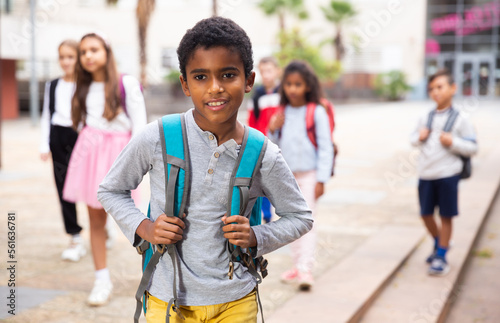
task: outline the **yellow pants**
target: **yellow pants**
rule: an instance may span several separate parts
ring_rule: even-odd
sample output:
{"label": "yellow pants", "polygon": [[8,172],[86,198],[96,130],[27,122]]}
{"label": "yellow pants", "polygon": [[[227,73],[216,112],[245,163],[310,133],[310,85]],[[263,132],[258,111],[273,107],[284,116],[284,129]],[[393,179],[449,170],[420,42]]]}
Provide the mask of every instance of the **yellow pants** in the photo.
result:
{"label": "yellow pants", "polygon": [[[257,322],[257,316],[258,310],[256,296],[256,292],[254,291],[238,300],[226,303],[206,306],[180,306],[180,310],[185,319],[183,320],[171,309],[170,323],[197,323],[201,322],[208,323],[246,323]],[[164,323],[166,319],[166,315],[168,303],[161,300],[149,294],[146,307],[146,319],[147,323]]]}

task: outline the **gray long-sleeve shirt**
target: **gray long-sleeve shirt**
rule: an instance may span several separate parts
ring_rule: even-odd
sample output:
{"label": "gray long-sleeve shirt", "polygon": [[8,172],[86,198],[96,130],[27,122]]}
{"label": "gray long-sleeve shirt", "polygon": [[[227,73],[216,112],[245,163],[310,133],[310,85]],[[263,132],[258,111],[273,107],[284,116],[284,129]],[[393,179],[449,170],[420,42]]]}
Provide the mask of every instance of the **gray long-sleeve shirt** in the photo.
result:
{"label": "gray long-sleeve shirt", "polygon": [[452,146],[448,148],[442,145],[440,141],[440,136],[449,117],[451,109],[448,108],[441,111],[436,111],[433,120],[428,139],[424,142],[419,142],[419,134],[421,129],[426,127],[429,114],[428,112],[420,118],[416,128],[410,136],[410,140],[413,146],[421,148],[418,163],[418,172],[419,178],[426,180],[432,180],[450,177],[459,174],[463,168],[463,163],[459,155],[464,156],[472,156],[477,152],[478,146],[476,142],[476,136],[473,125],[461,114],[459,114],[451,130],[452,138]]}
{"label": "gray long-sleeve shirt", "polygon": [[280,147],[285,160],[293,172],[298,172],[316,170],[317,182],[325,183],[330,179],[333,165],[333,147],[330,127],[327,114],[324,107],[318,105],[315,111],[314,116],[315,132],[318,149],[313,145],[307,134],[306,121],[306,116],[307,106],[306,105],[296,108],[287,106],[285,110],[285,122],[281,130],[281,136],[277,130],[275,133],[268,132],[269,138]]}
{"label": "gray long-sleeve shirt", "polygon": [[[213,133],[201,130],[195,122],[191,110],[186,113],[186,124],[191,166],[191,180],[185,221],[186,227],[182,240],[177,243],[179,269],[177,283],[179,305],[196,306],[218,304],[236,300],[248,294],[257,284],[254,279],[242,264],[236,263],[233,280],[229,280],[227,276],[229,259],[225,248],[226,240],[223,235],[221,218],[226,212],[230,176],[236,161],[239,147],[233,139],[219,145]],[[165,199],[164,188],[165,183],[164,168],[158,125],[156,121],[151,123],[126,146],[99,187],[98,198],[106,211],[112,215],[121,229],[132,244],[136,243],[136,230],[140,223],[147,218],[135,206],[129,191],[136,188],[146,173],[150,173],[151,198],[150,202],[151,216],[153,221],[164,212]],[[257,239],[257,256],[271,252],[299,238],[312,228],[313,220],[309,209],[291,172],[285,162],[277,146],[268,141],[267,149],[265,153],[260,171],[254,179],[250,191],[250,203],[244,215],[249,216],[254,200],[259,196],[267,196],[276,209],[276,214],[281,218],[274,222],[252,227]],[[168,256],[163,256],[157,266],[149,290],[152,295],[167,302],[172,297],[173,275],[171,260]]]}

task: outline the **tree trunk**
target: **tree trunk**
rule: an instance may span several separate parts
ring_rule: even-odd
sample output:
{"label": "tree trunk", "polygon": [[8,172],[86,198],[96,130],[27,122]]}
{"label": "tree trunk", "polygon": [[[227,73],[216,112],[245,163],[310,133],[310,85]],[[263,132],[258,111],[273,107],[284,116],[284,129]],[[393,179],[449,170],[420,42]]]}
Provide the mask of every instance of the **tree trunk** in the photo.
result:
{"label": "tree trunk", "polygon": [[147,85],[147,75],[146,71],[147,63],[147,53],[146,48],[147,32],[151,15],[154,10],[155,6],[155,0],[138,0],[136,12],[136,16],[138,20],[139,45],[140,55],[140,81],[145,88]]}
{"label": "tree trunk", "polygon": [[213,0],[212,16],[218,16],[218,7],[217,0]]}
{"label": "tree trunk", "polygon": [[279,24],[279,29],[280,29],[279,33],[280,37],[279,36],[280,42],[280,49],[283,49],[285,45],[285,39],[284,41],[285,33],[285,24],[284,13],[280,11],[278,12]]}
{"label": "tree trunk", "polygon": [[280,11],[278,14],[279,19],[279,23],[280,31],[282,34],[285,30],[285,24],[284,13]]}
{"label": "tree trunk", "polygon": [[340,26],[337,26],[337,31],[336,35],[334,39],[335,57],[337,61],[341,61],[343,59],[345,52],[345,48],[343,44],[342,35]]}

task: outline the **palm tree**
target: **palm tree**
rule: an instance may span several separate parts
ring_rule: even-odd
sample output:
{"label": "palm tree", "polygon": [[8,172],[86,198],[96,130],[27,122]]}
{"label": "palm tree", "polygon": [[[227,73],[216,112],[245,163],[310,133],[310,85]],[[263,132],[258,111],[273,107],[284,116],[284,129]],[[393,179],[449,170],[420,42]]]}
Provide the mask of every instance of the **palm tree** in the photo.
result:
{"label": "palm tree", "polygon": [[138,22],[139,41],[140,53],[140,80],[144,87],[147,85],[146,71],[147,61],[146,47],[147,33],[151,15],[155,8],[155,0],[138,0],[136,11],[136,15]]}
{"label": "palm tree", "polygon": [[285,30],[285,14],[290,13],[296,16],[301,19],[304,19],[308,17],[308,14],[304,6],[303,0],[262,0],[258,5],[264,12],[265,14],[270,16],[274,15],[278,15],[280,31],[282,34]]}
{"label": "palm tree", "polygon": [[[146,70],[147,62],[146,46],[147,32],[151,15],[154,10],[155,6],[155,0],[138,0],[136,10],[136,15],[138,22],[139,43],[140,57],[140,81],[143,86],[147,86]],[[108,5],[116,5],[119,0],[106,0]]]}
{"label": "palm tree", "polygon": [[217,11],[218,7],[217,0],[213,0],[212,5],[213,3],[212,10],[212,16],[214,16],[214,17],[218,15],[218,9]]}
{"label": "palm tree", "polygon": [[336,33],[335,37],[333,41],[335,52],[335,57],[337,61],[341,61],[345,53],[345,49],[342,37],[342,26],[354,17],[357,13],[353,6],[349,2],[343,1],[331,1],[329,6],[325,7],[321,7],[325,15],[326,19],[334,24],[336,28]]}

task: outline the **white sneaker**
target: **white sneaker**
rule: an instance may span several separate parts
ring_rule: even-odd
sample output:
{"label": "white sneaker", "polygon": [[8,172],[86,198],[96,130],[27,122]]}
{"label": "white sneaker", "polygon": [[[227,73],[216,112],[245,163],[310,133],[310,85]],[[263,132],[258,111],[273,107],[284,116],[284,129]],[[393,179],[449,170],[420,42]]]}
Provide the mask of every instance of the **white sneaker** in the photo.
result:
{"label": "white sneaker", "polygon": [[445,259],[440,257],[435,257],[437,258],[434,258],[428,271],[428,275],[442,276],[446,275],[450,270],[450,266],[449,265]]}
{"label": "white sneaker", "polygon": [[67,260],[75,262],[78,262],[81,258],[82,257],[86,255],[86,248],[85,248],[83,239],[80,237],[76,238],[72,238],[69,247],[65,250],[63,252],[61,256],[62,260]]}
{"label": "white sneaker", "polygon": [[111,281],[96,280],[94,284],[93,288],[87,300],[88,304],[91,306],[100,306],[106,304],[109,300],[113,287]]}
{"label": "white sneaker", "polygon": [[105,224],[106,236],[106,249],[110,249],[113,247],[115,240],[116,234],[116,230],[113,224],[113,220],[114,221],[111,216],[110,217],[108,213],[107,217],[106,226]]}

